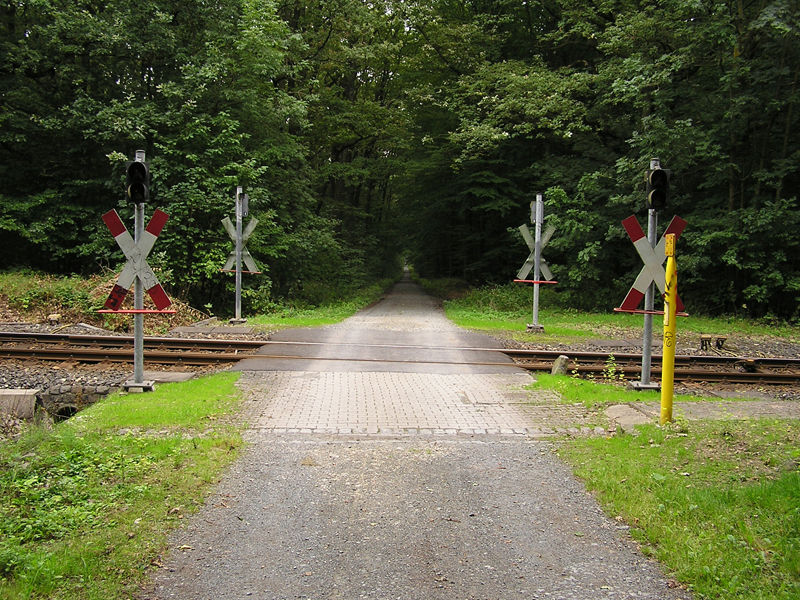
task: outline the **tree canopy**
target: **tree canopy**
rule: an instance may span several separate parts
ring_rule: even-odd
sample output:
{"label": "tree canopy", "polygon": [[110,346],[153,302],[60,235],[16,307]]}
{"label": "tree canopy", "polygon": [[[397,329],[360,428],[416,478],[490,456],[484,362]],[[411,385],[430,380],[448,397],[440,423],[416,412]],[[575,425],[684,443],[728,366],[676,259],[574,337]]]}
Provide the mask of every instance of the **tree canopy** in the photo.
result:
{"label": "tree canopy", "polygon": [[672,171],[670,201],[660,216],[662,228],[674,213],[690,222],[678,246],[681,294],[690,310],[796,318],[800,317],[800,209],[800,143],[793,134],[799,122],[800,6],[793,0],[693,0],[570,2],[562,0],[377,0],[141,0],[9,0],[0,5],[0,247],[3,266],[31,266],[57,272],[91,272],[122,260],[99,216],[114,207],[128,220],[133,209],[123,198],[124,165],[138,147],[146,150],[155,182],[151,210],[159,206],[171,216],[152,256],[175,292],[200,305],[219,300],[231,282],[218,272],[231,248],[219,221],[232,212],[235,186],[244,185],[260,223],[247,246],[267,272],[247,285],[255,308],[281,296],[320,301],[338,289],[393,271],[401,254],[425,276],[458,276],[473,283],[509,282],[528,252],[515,227],[529,220],[529,202],[544,191],[547,220],[557,228],[546,253],[565,305],[607,309],[619,305],[641,264],[620,223],[630,213],[646,219],[643,174],[653,156]]}

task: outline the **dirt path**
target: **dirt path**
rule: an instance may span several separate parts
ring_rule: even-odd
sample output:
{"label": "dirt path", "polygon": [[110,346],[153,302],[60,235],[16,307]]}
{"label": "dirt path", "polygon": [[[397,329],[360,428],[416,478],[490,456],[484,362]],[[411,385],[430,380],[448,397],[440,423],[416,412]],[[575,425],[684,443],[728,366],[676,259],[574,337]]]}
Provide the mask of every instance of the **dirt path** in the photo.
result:
{"label": "dirt path", "polygon": [[[489,341],[457,330],[414,285],[403,283],[382,303],[337,326],[315,331],[314,337],[329,342],[302,361],[265,357],[243,363],[240,384],[246,395],[244,417],[252,426],[247,436],[251,446],[192,521],[172,538],[172,552],[144,598],[386,599],[502,599],[537,598],[592,599],[630,598],[675,599],[690,596],[670,583],[658,566],[638,553],[624,526],[604,516],[591,496],[551,452],[548,443],[530,439],[538,424],[520,403],[531,398],[522,388],[530,376],[507,363],[474,369],[443,364],[438,357],[456,360],[469,347],[484,347]],[[423,367],[403,361],[409,349],[387,348],[401,343],[435,347]],[[285,334],[297,342],[310,333],[297,331]],[[560,419],[581,419],[579,412]],[[381,363],[362,361],[380,356]]]}

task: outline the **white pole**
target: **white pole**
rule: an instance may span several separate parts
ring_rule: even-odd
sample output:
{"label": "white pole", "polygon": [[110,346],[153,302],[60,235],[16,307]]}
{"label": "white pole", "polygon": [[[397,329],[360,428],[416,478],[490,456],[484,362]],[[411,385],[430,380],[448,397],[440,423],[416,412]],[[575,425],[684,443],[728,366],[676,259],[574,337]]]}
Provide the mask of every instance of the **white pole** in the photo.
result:
{"label": "white pole", "polygon": [[[644,307],[645,311],[644,320],[641,377],[640,383],[642,387],[650,386],[651,372],[652,338],[652,327],[653,315],[650,311],[654,311],[655,282],[651,282],[647,289],[645,294]],[[648,211],[648,223],[647,238],[651,247],[655,247],[657,243],[657,231],[658,215],[655,209],[650,208]],[[652,158],[650,162],[650,170],[660,168],[660,160],[657,158]]]}

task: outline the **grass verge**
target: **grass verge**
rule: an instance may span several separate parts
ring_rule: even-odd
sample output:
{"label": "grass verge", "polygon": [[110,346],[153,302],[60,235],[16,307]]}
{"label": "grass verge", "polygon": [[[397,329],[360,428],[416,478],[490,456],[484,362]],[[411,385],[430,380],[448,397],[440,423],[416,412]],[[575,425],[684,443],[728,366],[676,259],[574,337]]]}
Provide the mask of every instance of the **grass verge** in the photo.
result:
{"label": "grass verge", "polygon": [[[582,404],[588,408],[595,408],[615,404],[620,404],[634,402],[660,402],[660,392],[649,390],[635,391],[613,383],[613,377],[604,383],[565,375],[555,375],[544,373],[536,373],[536,381],[525,387],[532,390],[543,389],[557,391],[563,404]],[[675,402],[698,401],[706,401],[710,398],[694,395],[680,395],[675,398]]]}
{"label": "grass verge", "polygon": [[646,554],[655,556],[667,566],[678,580],[689,586],[697,598],[792,600],[800,596],[800,422],[762,419],[743,421],[697,421],[670,428],[639,426],[637,436],[626,435],[604,439],[576,439],[563,442],[558,452],[597,495],[609,514],[631,525],[631,532]]}
{"label": "grass verge", "polygon": [[[546,326],[546,333],[525,333],[526,325],[532,318],[532,292],[530,287],[517,284],[468,289],[456,280],[418,280],[427,291],[443,299],[446,315],[459,326],[498,333],[506,331],[516,340],[545,343],[569,341],[573,339],[624,336],[641,337],[642,315],[608,312],[603,313],[585,312],[559,306],[555,292],[544,286],[541,290],[539,321]],[[691,315],[680,319],[679,326],[682,332],[693,334],[718,334],[732,331],[744,335],[767,335],[796,340],[800,338],[800,327],[786,324],[769,323],[731,317],[708,317]],[[655,318],[655,328],[660,327],[660,317]]]}
{"label": "grass verge", "polygon": [[288,327],[311,327],[328,325],[337,323],[353,315],[360,310],[380,300],[384,293],[396,280],[386,279],[355,291],[347,298],[331,302],[315,307],[307,307],[279,306],[274,310],[267,313],[248,318],[248,324],[267,329],[278,329]]}
{"label": "grass verge", "polygon": [[243,442],[237,430],[223,424],[223,417],[235,408],[239,400],[234,384],[239,374],[223,373],[184,383],[166,384],[147,394],[114,395],[50,430],[32,426],[19,440],[0,444],[0,598],[109,599],[134,597],[147,572],[165,546],[167,532],[198,507],[205,491],[217,481],[221,470],[237,456]]}

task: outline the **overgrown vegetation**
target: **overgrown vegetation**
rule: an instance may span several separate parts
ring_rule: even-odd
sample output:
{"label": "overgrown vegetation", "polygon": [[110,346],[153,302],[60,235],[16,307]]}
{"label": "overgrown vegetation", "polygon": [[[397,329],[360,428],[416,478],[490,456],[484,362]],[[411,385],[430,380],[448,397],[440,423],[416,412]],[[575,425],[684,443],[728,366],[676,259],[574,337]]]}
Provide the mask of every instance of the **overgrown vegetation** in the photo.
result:
{"label": "overgrown vegetation", "polygon": [[800,424],[796,421],[758,419],[742,421],[707,421],[683,423],[678,427],[639,426],[637,436],[625,435],[608,438],[576,439],[563,443],[558,453],[569,461],[612,516],[631,525],[631,532],[645,553],[660,559],[681,582],[689,584],[697,598],[791,600],[800,594]]}
{"label": "overgrown vegetation", "polygon": [[611,0],[603,3],[491,1],[343,0],[315,3],[292,0],[219,0],[209,5],[175,0],[37,0],[0,5],[0,221],[2,262],[66,274],[119,267],[122,257],[99,216],[116,207],[129,227],[132,207],[123,200],[124,165],[138,148],[146,149],[154,180],[148,214],[158,206],[171,216],[151,256],[174,295],[219,313],[229,303],[232,281],[218,273],[231,248],[219,221],[232,212],[235,186],[242,185],[251,198],[251,214],[260,220],[247,246],[265,273],[244,278],[253,301],[265,304],[303,296],[319,305],[319,294],[343,281],[360,285],[394,272],[402,249],[426,277],[457,277],[476,284],[509,280],[528,252],[515,228],[529,220],[529,203],[538,189],[545,193],[547,219],[557,230],[545,251],[567,307],[604,311],[619,301],[642,265],[619,221],[633,213],[646,219],[642,174],[656,155],[672,172],[672,194],[660,224],[679,214],[690,222],[678,245],[681,293],[690,310],[792,320],[799,316],[800,282],[799,138],[800,11],[797,1],[781,0],[758,2],[664,0],[658,3]]}
{"label": "overgrown vegetation", "polygon": [[[85,278],[78,276],[59,276],[22,269],[0,273],[0,313],[2,320],[44,323],[52,313],[60,316],[59,323],[65,325],[82,322],[116,331],[128,331],[133,327],[130,315],[112,315],[99,313],[117,277],[116,273],[107,272],[102,275],[93,275]],[[163,315],[144,320],[145,332],[152,335],[162,335],[174,327],[189,324],[207,315],[173,297],[172,309],[176,310],[176,314]],[[126,297],[125,308],[132,307],[132,292]],[[151,306],[149,297],[145,297],[145,307]]]}
{"label": "overgrown vegetation", "polygon": [[166,384],[147,394],[113,395],[50,430],[32,425],[17,441],[0,444],[0,594],[3,598],[106,599],[135,597],[139,584],[164,547],[168,530],[197,509],[208,486],[216,482],[221,469],[236,457],[242,444],[238,431],[224,424],[224,416],[236,408],[239,399],[234,387],[238,374],[223,373],[180,384]]}
{"label": "overgrown vegetation", "polygon": [[0,295],[10,309],[21,312],[40,313],[62,313],[79,321],[92,315],[100,308],[105,300],[96,291],[103,283],[99,277],[85,278],[75,276],[65,277],[34,273],[29,271],[15,271],[13,272],[0,272]]}
{"label": "overgrown vegetation", "polygon": [[[0,311],[4,306],[9,314],[4,318],[41,322],[54,312],[60,314],[62,324],[69,324],[81,321],[114,330],[127,330],[132,326],[130,316],[99,314],[117,275],[110,272],[104,276],[92,276],[86,279],[76,276],[62,277],[24,270],[0,273]],[[336,287],[312,286],[316,291],[307,290],[304,295],[276,302],[267,295],[264,299],[249,289],[243,296],[243,311],[254,311],[260,308],[262,312],[249,320],[254,325],[309,326],[331,324],[350,316],[362,308],[380,299],[383,293],[394,283],[395,279],[383,279],[368,285],[340,285]],[[177,315],[162,315],[145,321],[146,334],[161,334],[179,325],[184,325],[209,316],[173,298],[173,308],[177,310]],[[226,308],[230,311],[234,305],[232,293]],[[131,302],[132,293],[126,299],[126,305]]]}

